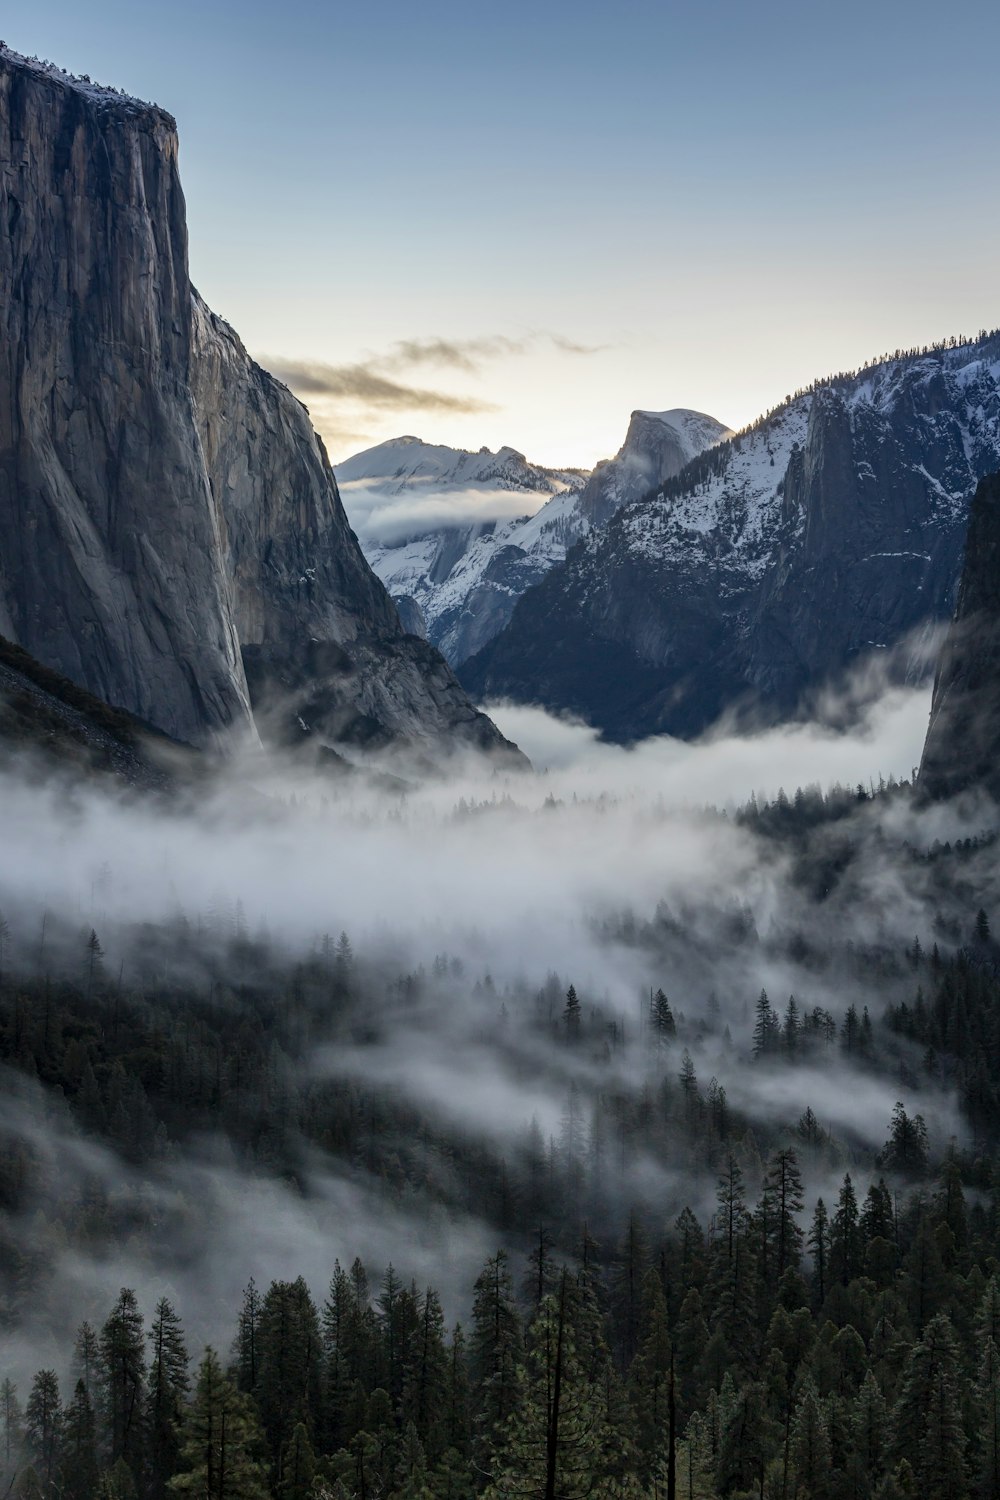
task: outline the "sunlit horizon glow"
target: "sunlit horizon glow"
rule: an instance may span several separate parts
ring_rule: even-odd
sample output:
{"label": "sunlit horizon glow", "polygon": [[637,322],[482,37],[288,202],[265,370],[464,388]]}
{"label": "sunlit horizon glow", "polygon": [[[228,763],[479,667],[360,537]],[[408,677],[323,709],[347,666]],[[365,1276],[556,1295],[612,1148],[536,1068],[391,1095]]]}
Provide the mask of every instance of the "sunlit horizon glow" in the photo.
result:
{"label": "sunlit horizon glow", "polygon": [[[698,408],[739,429],[810,381],[877,355],[1000,324],[992,247],[1000,231],[1000,200],[991,192],[1000,128],[981,103],[992,95],[1000,13],[978,0],[959,0],[947,10],[890,0],[876,8],[845,0],[835,20],[777,0],[751,11],[731,0],[690,8],[630,0],[612,9],[594,0],[511,1],[501,12],[470,13],[455,0],[430,0],[418,10],[390,0],[378,9],[294,0],[278,16],[260,0],[143,8],[130,1],[13,0],[3,26],[9,44],[161,103],[178,117],[194,284],[258,357],[381,374],[380,398],[299,390],[334,461],[401,433],[472,450],[510,445],[549,467],[588,466],[619,448],[632,409]],[[445,344],[477,347],[458,363],[439,356]]]}

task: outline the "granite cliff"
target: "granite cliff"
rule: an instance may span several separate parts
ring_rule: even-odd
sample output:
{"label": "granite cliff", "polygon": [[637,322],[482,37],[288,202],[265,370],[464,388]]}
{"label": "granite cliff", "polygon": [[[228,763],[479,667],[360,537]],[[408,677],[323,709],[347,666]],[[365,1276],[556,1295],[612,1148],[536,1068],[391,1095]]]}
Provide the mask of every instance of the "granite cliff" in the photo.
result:
{"label": "granite cliff", "polygon": [[369,568],[346,519],[325,452],[302,407],[285,387],[253,362],[232,330],[205,307],[190,284],[175,122],[165,111],[0,48],[0,513],[0,632],[81,687],[182,740],[200,743],[232,728],[253,733],[258,722],[343,743],[508,746],[490,721],[473,707],[438,652],[404,632],[392,602]]}
{"label": "granite cliff", "polygon": [[982,788],[1000,800],[1000,472],[982,479],[973,500],[955,616],[942,649],[935,681],[930,721],[917,786],[923,794],[937,798],[949,797],[969,788]]}

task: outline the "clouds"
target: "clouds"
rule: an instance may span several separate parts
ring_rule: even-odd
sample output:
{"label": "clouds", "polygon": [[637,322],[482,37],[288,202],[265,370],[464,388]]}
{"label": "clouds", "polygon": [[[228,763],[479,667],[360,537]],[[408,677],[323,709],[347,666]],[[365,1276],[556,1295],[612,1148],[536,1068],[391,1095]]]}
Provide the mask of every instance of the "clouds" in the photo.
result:
{"label": "clouds", "polygon": [[477,379],[491,362],[525,356],[545,347],[574,359],[601,353],[608,345],[590,345],[550,331],[530,331],[516,336],[498,334],[458,339],[435,335],[399,340],[386,350],[352,363],[334,364],[279,355],[259,355],[258,361],[308,404],[315,404],[315,420],[330,442],[362,446],[370,423],[398,414],[468,416],[497,412],[497,404],[474,392],[443,390],[432,384],[417,384],[396,377],[427,367]]}
{"label": "clouds", "polygon": [[515,337],[497,335],[459,340],[436,337],[398,341],[384,361],[389,367],[400,368],[428,363],[457,369],[469,373],[478,373],[489,360],[528,354],[541,346],[548,345],[561,353],[574,356],[588,356],[604,352],[609,345],[589,345],[552,332],[534,331]]}
{"label": "clouds", "polygon": [[316,362],[295,361],[264,357],[262,361],[266,368],[298,394],[325,397],[341,402],[351,402],[372,411],[477,413],[495,409],[490,403],[471,397],[455,395],[431,389],[404,385],[379,373],[374,365],[360,364],[337,366]]}
{"label": "clouds", "polygon": [[[446,529],[505,522],[532,514],[552,497],[549,492],[517,490],[451,489],[436,492],[433,480],[418,488],[413,481],[405,494],[387,496],[384,484],[376,480],[338,481],[341,496],[353,527],[367,546],[379,545],[394,546],[400,542]],[[390,592],[403,592],[403,579],[394,577],[389,584]],[[427,545],[432,548],[436,545],[432,538]]]}
{"label": "clouds", "polygon": [[876,670],[866,665],[860,669],[868,686],[862,693],[855,673],[842,694],[831,690],[823,695],[824,718],[740,733],[731,725],[720,725],[696,743],[656,736],[628,748],[602,742],[597,731],[576,719],[554,716],[539,708],[502,702],[486,706],[506,736],[520,745],[538,770],[548,770],[558,786],[594,796],[611,784],[634,795],[654,797],[676,807],[711,804],[721,807],[739,805],[755,793],[773,797],[782,787],[790,793],[798,785],[865,784],[881,775],[907,777],[919,759],[929,711],[929,688],[890,687],[880,675],[881,693],[874,695],[870,675]]}

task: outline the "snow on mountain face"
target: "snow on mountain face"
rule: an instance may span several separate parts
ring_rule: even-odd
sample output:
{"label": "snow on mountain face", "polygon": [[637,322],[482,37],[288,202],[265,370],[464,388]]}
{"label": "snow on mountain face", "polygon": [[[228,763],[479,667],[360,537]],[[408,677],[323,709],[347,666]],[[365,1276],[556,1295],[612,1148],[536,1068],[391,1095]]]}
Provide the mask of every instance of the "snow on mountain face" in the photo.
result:
{"label": "snow on mountain face", "polygon": [[600,464],[591,476],[579,470],[548,470],[531,464],[512,447],[469,453],[404,437],[376,446],[336,466],[339,489],[371,566],[393,596],[409,629],[419,628],[456,665],[483,647],[505,626],[519,597],[566,557],[567,551],[593,528],[603,526],[617,507],[678,472],[690,458],[727,435],[729,430],[708,416],[684,410],[659,413],[634,412],[626,441],[616,458]]}
{"label": "snow on mountain face", "polygon": [[790,712],[806,693],[864,655],[946,619],[950,612],[969,503],[978,478],[1000,466],[1000,334],[966,344],[898,357],[853,376],[837,377],[786,403],[748,431],[708,451],[652,495],[625,506],[520,604],[502,635],[463,668],[462,678],[475,693],[515,698],[581,714],[613,737],[628,740],[650,733],[699,734],[725,709],[748,701],[773,713]]}

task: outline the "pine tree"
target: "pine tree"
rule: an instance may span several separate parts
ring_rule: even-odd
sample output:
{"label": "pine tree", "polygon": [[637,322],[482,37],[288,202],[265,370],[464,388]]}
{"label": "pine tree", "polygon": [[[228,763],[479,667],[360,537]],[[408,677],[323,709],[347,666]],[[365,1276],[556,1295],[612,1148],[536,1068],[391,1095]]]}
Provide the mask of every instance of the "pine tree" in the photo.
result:
{"label": "pine tree", "polygon": [[26,1446],[45,1495],[51,1494],[56,1486],[61,1451],[63,1416],[57,1376],[53,1370],[41,1370],[35,1375],[25,1410],[25,1432]]}
{"label": "pine tree", "polygon": [[801,1046],[801,1024],[798,1005],[795,999],[794,995],[790,995],[786,1009],[781,1038],[785,1054],[792,1059],[798,1056]]}
{"label": "pine tree", "polygon": [[700,1376],[701,1363],[709,1340],[709,1328],[705,1318],[702,1298],[697,1288],[692,1286],[685,1296],[679,1311],[674,1342],[678,1408],[681,1420],[691,1416],[702,1403],[703,1388]]}
{"label": "pine tree", "polygon": [[817,1200],[807,1244],[813,1258],[813,1281],[816,1305],[822,1307],[826,1297],[829,1281],[829,1221],[824,1201],[821,1197]]}
{"label": "pine tree", "polygon": [[427,1458],[417,1430],[413,1423],[407,1423],[404,1428],[400,1444],[393,1489],[395,1500],[435,1500],[429,1481]]}
{"label": "pine tree", "polygon": [[1000,1500],[1000,1351],[992,1336],[987,1336],[983,1346],[976,1387],[977,1424],[979,1438],[977,1458],[978,1480],[977,1494],[984,1500]]}
{"label": "pine tree", "polygon": [[674,1356],[669,1332],[667,1307],[658,1270],[652,1269],[645,1274],[642,1291],[642,1343],[629,1371],[630,1395],[636,1418],[636,1443],[640,1460],[640,1473],[643,1483],[648,1485],[666,1457],[665,1444],[668,1430],[670,1401],[674,1394]]}
{"label": "pine tree", "polygon": [[[691,1416],[682,1441],[678,1444],[676,1463],[676,1500],[717,1500],[714,1479],[715,1455],[713,1451],[710,1421],[705,1413],[697,1412]],[[667,1475],[661,1473],[654,1490],[655,1495],[665,1495]]]}
{"label": "pine tree", "polygon": [[598,1491],[601,1463],[601,1437],[599,1413],[594,1393],[581,1372],[567,1313],[567,1275],[563,1272],[558,1295],[548,1295],[530,1328],[521,1396],[505,1430],[504,1439],[495,1452],[492,1479],[485,1495],[491,1500],[582,1500]]}
{"label": "pine tree", "polygon": [[323,1347],[322,1418],[320,1426],[327,1451],[334,1451],[343,1446],[353,1434],[348,1432],[345,1418],[350,1388],[357,1376],[352,1345],[352,1332],[356,1327],[356,1311],[351,1283],[338,1259],[330,1284],[329,1293],[321,1314]]}
{"label": "pine tree", "polygon": [[63,1478],[61,1500],[95,1500],[99,1479],[97,1448],[96,1420],[86,1386],[82,1378],[77,1381],[74,1396],[65,1410],[61,1449],[61,1466]]}
{"label": "pine tree", "polygon": [[830,1437],[824,1410],[815,1385],[811,1378],[807,1377],[803,1384],[793,1415],[791,1434],[790,1455],[796,1476],[796,1488],[809,1496],[811,1500],[824,1500],[829,1492],[831,1457]]}
{"label": "pine tree", "polygon": [[0,1386],[0,1448],[0,1455],[5,1473],[12,1470],[23,1439],[23,1416],[17,1393],[17,1387],[9,1378],[5,1378]]}
{"label": "pine tree", "polygon": [[767,1389],[761,1382],[749,1382],[723,1403],[722,1423],[716,1469],[716,1482],[723,1493],[752,1491],[763,1498],[765,1491],[765,1473],[781,1431],[769,1413]]}
{"label": "pine tree", "polygon": [[401,1409],[403,1421],[412,1423],[429,1464],[434,1465],[440,1460],[448,1443],[449,1358],[444,1335],[444,1319],[439,1298],[432,1288],[428,1288],[423,1297],[418,1333],[409,1354],[404,1375]]}
{"label": "pine tree", "polygon": [[838,1205],[831,1222],[830,1239],[830,1272],[832,1280],[846,1286],[860,1273],[862,1244],[857,1201],[850,1175],[845,1175],[838,1200]]}
{"label": "pine tree", "polygon": [[756,1003],[755,1012],[755,1023],[753,1031],[753,1056],[757,1058],[772,1053],[780,1030],[780,1023],[771,1006],[766,990],[762,989]]}
{"label": "pine tree", "polygon": [[572,1043],[579,1039],[581,1027],[581,1007],[575,986],[571,984],[566,994],[563,1015],[563,1023],[567,1040]]}
{"label": "pine tree", "polygon": [[518,1373],[521,1360],[522,1338],[507,1255],[501,1250],[488,1260],[476,1281],[469,1352],[475,1430],[478,1435],[477,1456],[483,1468],[502,1430],[513,1412],[518,1392]]}
{"label": "pine tree", "polygon": [[801,1257],[803,1234],[796,1217],[803,1209],[802,1181],[796,1153],[792,1148],[783,1148],[772,1157],[765,1180],[763,1192],[757,1215],[760,1250],[759,1269],[766,1283],[772,1278],[780,1279],[788,1269],[797,1270]]}
{"label": "pine tree", "polygon": [[658,988],[651,1002],[651,1026],[656,1046],[661,1049],[668,1045],[676,1037],[676,1023],[668,999],[663,989]]}
{"label": "pine tree", "polygon": [[281,1481],[281,1456],[295,1425],[302,1420],[310,1431],[314,1430],[319,1410],[321,1342],[318,1315],[303,1277],[293,1281],[273,1281],[263,1299],[260,1316],[257,1403],[262,1425],[272,1453],[277,1477]]}
{"label": "pine tree", "polygon": [[148,1336],[150,1347],[146,1417],[147,1439],[148,1493],[152,1500],[163,1500],[168,1482],[176,1467],[183,1406],[188,1388],[188,1359],[180,1323],[168,1299],[162,1298],[157,1304]]}
{"label": "pine tree", "polygon": [[309,1500],[316,1469],[316,1459],[306,1426],[302,1421],[295,1425],[282,1453],[281,1460],[282,1478],[276,1490],[280,1500]]}
{"label": "pine tree", "polygon": [[720,1239],[726,1261],[731,1262],[735,1254],[737,1241],[745,1233],[749,1220],[742,1171],[735,1157],[730,1155],[723,1175],[718,1179],[716,1195],[718,1206],[714,1221],[716,1232]]}
{"label": "pine tree", "polygon": [[103,975],[103,949],[95,930],[91,929],[85,944],[84,971],[87,997],[90,998],[96,985],[100,985]]}
{"label": "pine tree", "polygon": [[947,1317],[939,1314],[928,1324],[920,1341],[914,1346],[907,1363],[900,1395],[891,1415],[889,1448],[892,1460],[907,1460],[912,1466],[920,1495],[928,1500],[964,1500],[967,1491],[964,1479],[965,1437],[962,1420],[962,1395],[957,1341]]}
{"label": "pine tree", "polygon": [[853,1494],[864,1497],[874,1493],[884,1476],[886,1440],[887,1412],[886,1403],[874,1374],[868,1369],[850,1412],[849,1475]]}
{"label": "pine tree", "polygon": [[445,1422],[446,1449],[452,1454],[452,1466],[456,1460],[463,1462],[468,1458],[471,1434],[471,1399],[468,1362],[464,1333],[461,1325],[457,1324],[453,1331],[448,1356],[448,1369]]}
{"label": "pine tree", "polygon": [[558,1280],[557,1269],[552,1250],[552,1237],[548,1230],[539,1225],[534,1247],[528,1256],[522,1284],[522,1288],[525,1299],[537,1310],[545,1296],[553,1290]]}
{"label": "pine tree", "polygon": [[259,1345],[262,1298],[252,1277],[244,1291],[234,1349],[235,1377],[238,1389],[244,1392],[253,1392],[257,1384],[260,1354]]}
{"label": "pine tree", "polygon": [[193,1500],[268,1500],[269,1493],[265,1469],[256,1456],[262,1449],[262,1437],[252,1403],[223,1372],[215,1351],[208,1348],[199,1366],[193,1399],[186,1413],[181,1435],[179,1470],[167,1486],[170,1493],[191,1496]]}
{"label": "pine tree", "polygon": [[93,1403],[97,1391],[100,1367],[100,1347],[97,1332],[87,1320],[80,1324],[75,1338],[72,1368],[74,1380],[82,1380],[88,1396]]}
{"label": "pine tree", "polygon": [[919,1179],[927,1174],[929,1145],[926,1126],[922,1116],[918,1114],[911,1119],[908,1115],[902,1102],[898,1101],[893,1110],[889,1138],[881,1154],[881,1162],[887,1168],[911,1179]]}
{"label": "pine tree", "polygon": [[134,1291],[124,1287],[99,1336],[100,1367],[98,1372],[101,1416],[105,1433],[109,1466],[122,1459],[135,1479],[141,1471],[142,1453],[142,1422],[144,1405],[145,1371],[142,1319]]}
{"label": "pine tree", "polygon": [[627,1229],[618,1251],[612,1271],[610,1292],[612,1324],[615,1330],[621,1365],[627,1368],[635,1356],[638,1344],[643,1281],[648,1264],[648,1248],[642,1228],[635,1214],[630,1214]]}

